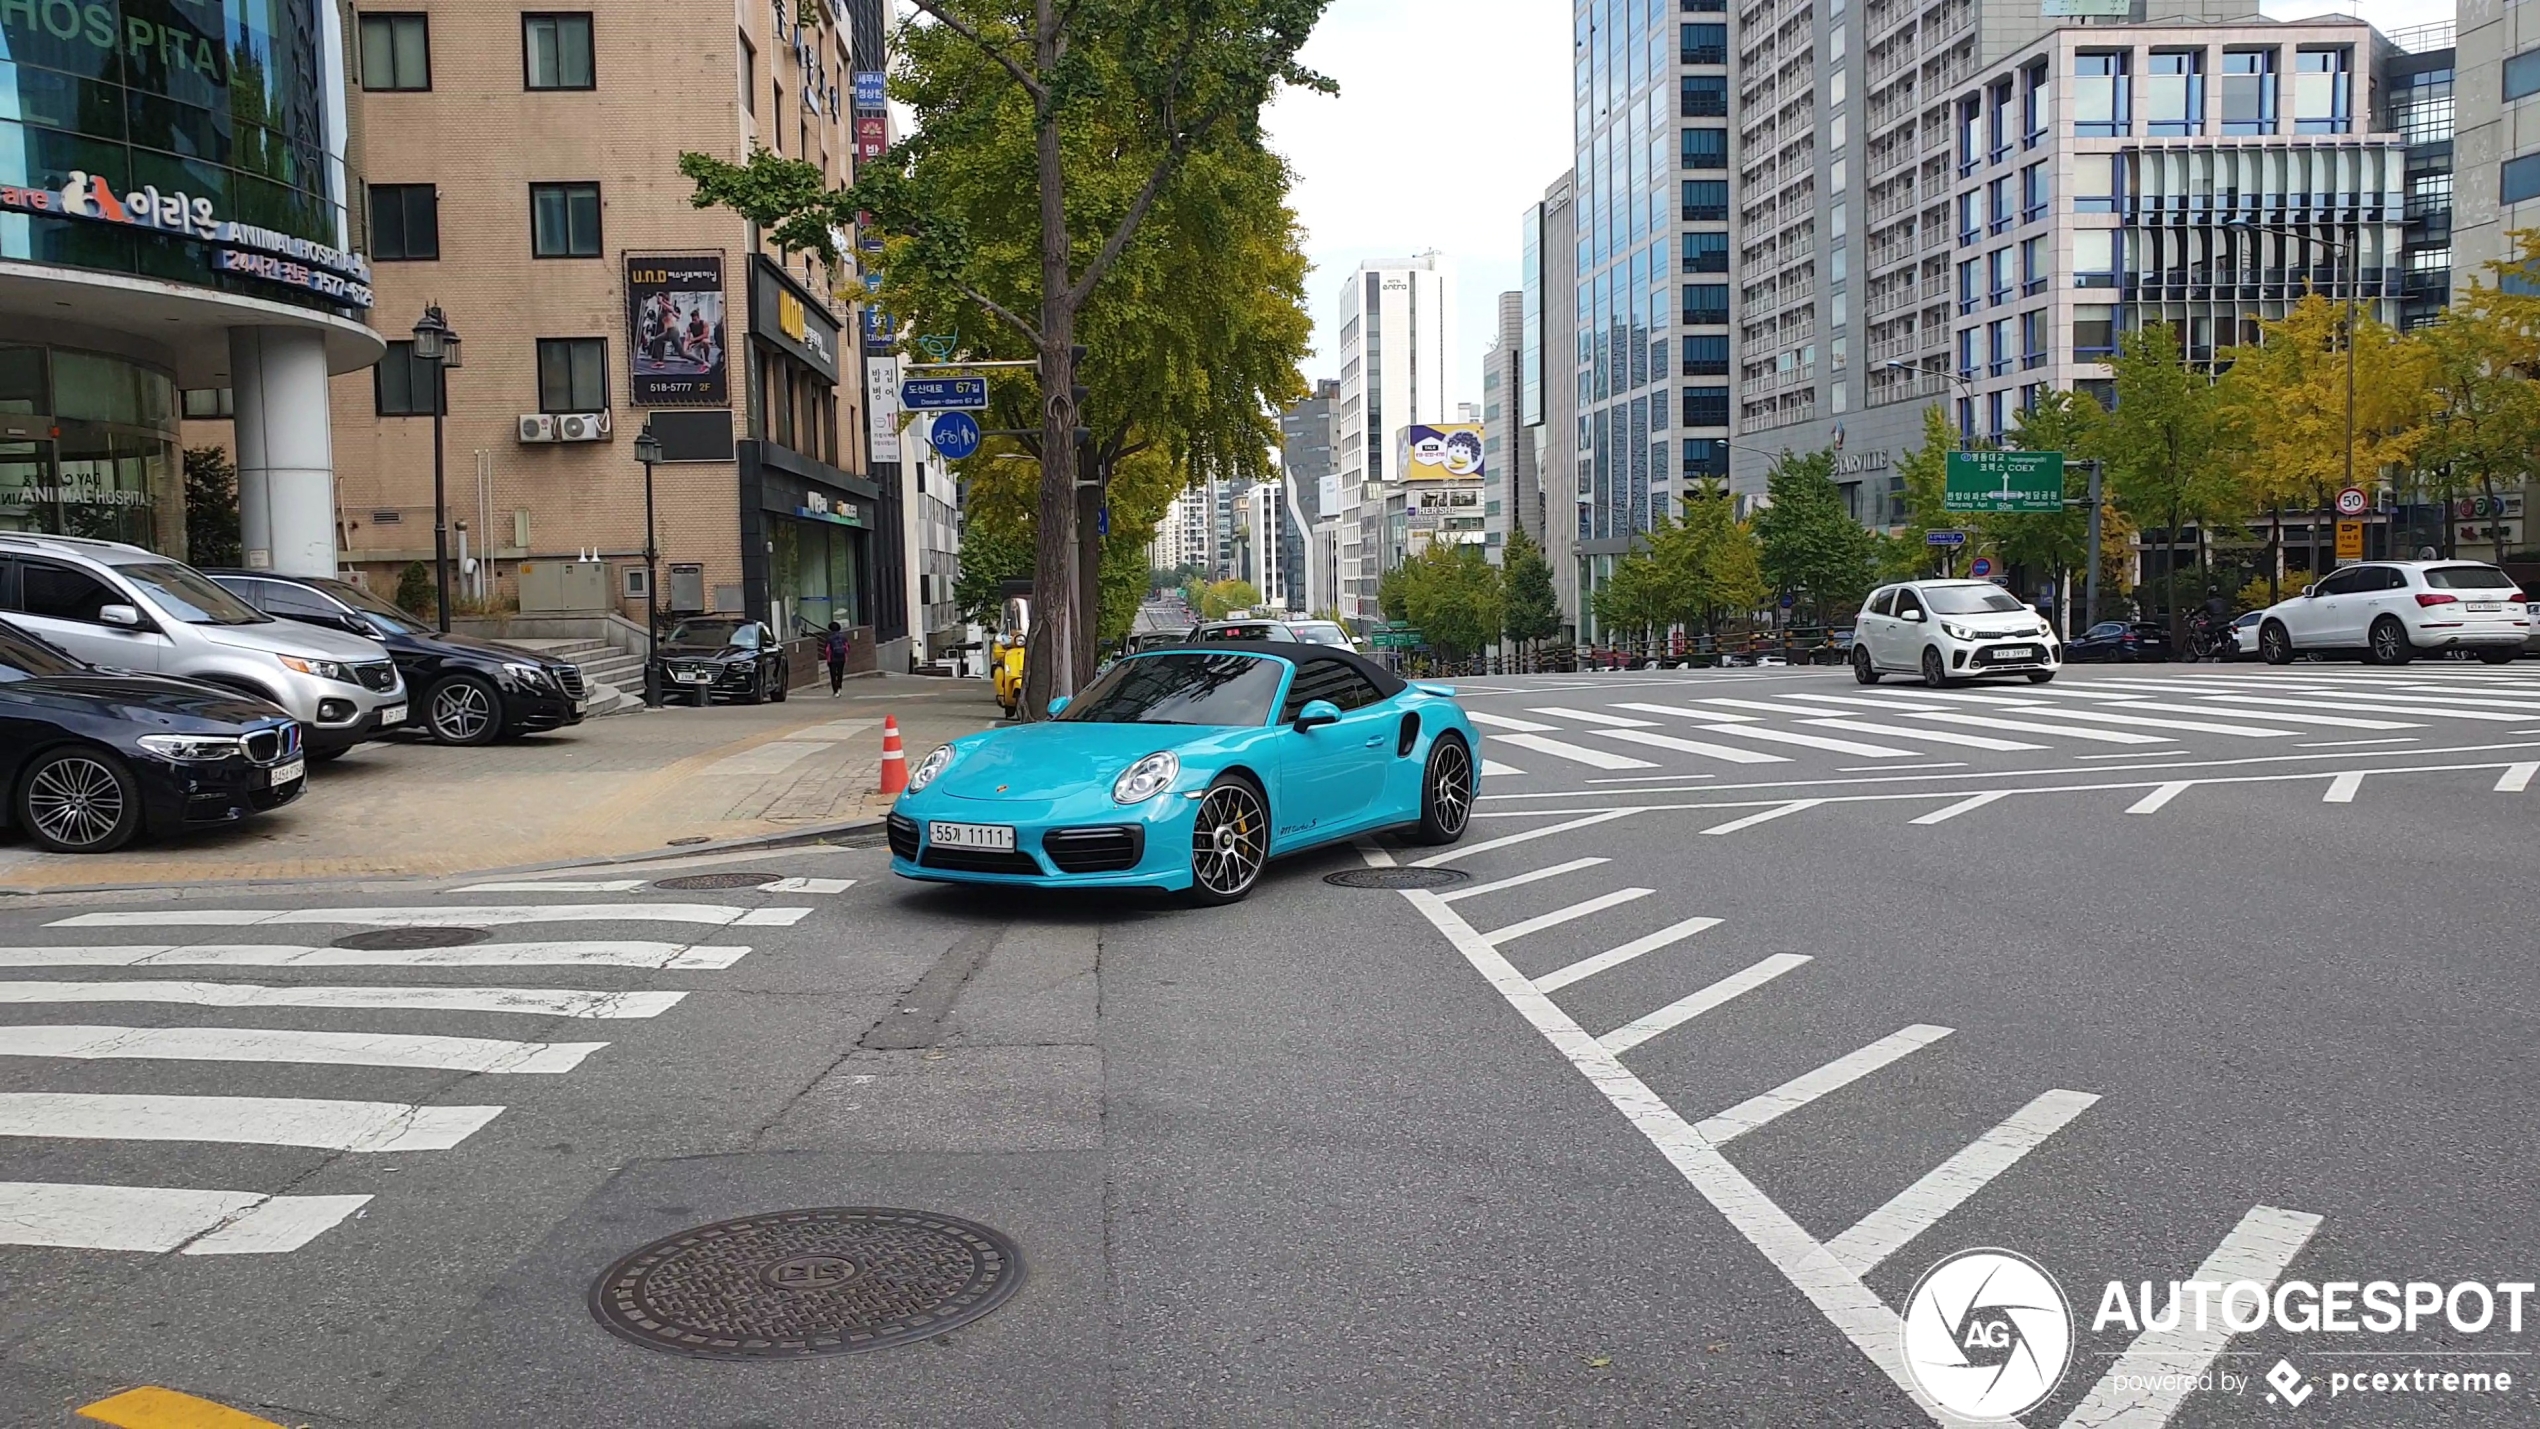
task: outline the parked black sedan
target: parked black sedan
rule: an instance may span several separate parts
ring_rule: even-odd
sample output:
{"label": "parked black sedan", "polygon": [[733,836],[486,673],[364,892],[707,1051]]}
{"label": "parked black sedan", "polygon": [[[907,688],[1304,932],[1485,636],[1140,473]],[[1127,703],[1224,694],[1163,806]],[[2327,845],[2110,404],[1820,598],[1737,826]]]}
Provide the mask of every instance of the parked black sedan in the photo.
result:
{"label": "parked black sedan", "polygon": [[715,696],[737,698],[753,704],[786,699],[791,680],[790,661],[782,645],[766,625],[737,615],[701,615],[682,618],[660,640],[657,671],[664,698],[683,695],[702,706]]}
{"label": "parked black sedan", "polygon": [[372,637],[386,646],[412,696],[410,721],[443,745],[471,745],[578,724],[588,710],[587,692],[579,666],[531,651],[458,633],[443,633],[359,586],[335,579],[280,576],[264,571],[215,570],[206,574],[268,615]]}
{"label": "parked black sedan", "polygon": [[99,670],[8,624],[0,621],[0,812],[34,844],[53,853],[109,853],[145,833],[157,835],[231,823],[292,802],[307,787],[300,725],[278,706],[224,688],[168,678]]}
{"label": "parked black sedan", "polygon": [[2169,661],[2172,657],[2172,648],[2166,628],[2158,622],[2102,621],[2065,643],[2063,659],[2068,663],[2100,661],[2130,663],[2144,661]]}

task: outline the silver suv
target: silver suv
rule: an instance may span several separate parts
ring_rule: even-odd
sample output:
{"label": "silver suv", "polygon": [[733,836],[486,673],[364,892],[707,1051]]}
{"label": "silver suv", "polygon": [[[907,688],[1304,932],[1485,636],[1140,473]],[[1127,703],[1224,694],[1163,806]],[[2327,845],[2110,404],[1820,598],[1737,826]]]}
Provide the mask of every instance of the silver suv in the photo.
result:
{"label": "silver suv", "polygon": [[100,666],[192,679],[256,695],[280,706],[302,724],[310,758],[324,761],[406,722],[407,692],[385,647],[371,639],[265,616],[193,568],[136,546],[81,538],[0,533],[0,616],[79,658]]}

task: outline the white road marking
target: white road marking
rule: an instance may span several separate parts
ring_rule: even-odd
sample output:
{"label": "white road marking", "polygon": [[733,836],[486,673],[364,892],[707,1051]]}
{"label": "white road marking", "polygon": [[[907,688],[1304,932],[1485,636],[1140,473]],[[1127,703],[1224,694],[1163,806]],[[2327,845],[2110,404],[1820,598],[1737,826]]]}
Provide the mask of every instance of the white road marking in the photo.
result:
{"label": "white road marking", "polygon": [[1638,811],[1632,808],[1592,812],[1585,816],[1469,845],[1461,845],[1445,852],[1415,860],[1410,867],[1437,867],[1462,857],[1510,846],[1627,816]]}
{"label": "white road marking", "polygon": [[[1713,723],[1736,723],[1753,721],[1755,716],[1690,706],[1647,703],[1622,703],[1615,706],[1619,708],[1700,720]],[[1741,704],[1747,702],[1712,700],[1704,704]]]}
{"label": "white road marking", "polygon": [[282,1253],[298,1249],[372,1200],[370,1195],[268,1196],[255,1192],[0,1181],[0,1244],[194,1255]]}
{"label": "white road marking", "polygon": [[637,879],[577,880],[492,882],[469,885],[444,891],[450,893],[484,894],[489,893],[554,892],[605,893],[629,892],[644,887],[647,880]]}
{"label": "white road marking", "polygon": [[0,1004],[41,1004],[103,1002],[158,1003],[218,1007],[278,1007],[379,1010],[481,1011],[585,1019],[650,1019],[667,1011],[689,995],[684,992],[410,986],[271,986],[226,982],[136,980],[105,982],[41,981],[0,981]]}
{"label": "white road marking", "polygon": [[2096,761],[2172,757],[2177,751],[2173,749],[2152,749],[2073,756],[2076,761]]}
{"label": "white road marking", "polygon": [[2127,814],[2151,814],[2159,811],[2180,794],[2193,787],[2192,782],[2167,782],[2152,790],[2126,809]]}
{"label": "white road marking", "polygon": [[2291,706],[2298,709],[2364,713],[2402,714],[2512,723],[2530,716],[2526,713],[2506,713],[2493,711],[2378,702],[2338,696],[2295,698],[2217,693],[2201,697],[2212,702],[2266,707]]}
{"label": "white road marking", "polygon": [[1490,931],[1483,936],[1494,946],[1503,946],[1520,938],[1647,896],[1656,890],[1646,888],[1632,887],[1610,892]]}
{"label": "white road marking", "polygon": [[1915,712],[1906,717],[1966,726],[2088,740],[2101,743],[2135,745],[2173,743],[2164,737],[2128,733],[2121,731],[2074,728],[2021,720],[1947,712]]}
{"label": "white road marking", "polygon": [[2007,797],[2010,791],[1990,791],[1969,796],[1909,821],[1915,825],[1937,825]]}
{"label": "white road marking", "polygon": [[2365,730],[2392,730],[2425,727],[2417,723],[2270,710],[2254,711],[2157,701],[2128,699],[2123,705],[2124,709],[2232,718],[2253,718],[2282,723]]}
{"label": "white road marking", "polygon": [[1694,780],[1709,779],[1717,776],[1707,773],[1671,773],[1658,775],[1626,776],[1610,776],[1585,780],[1588,785],[1637,784],[1690,779]]}
{"label": "white road marking", "polygon": [[506,1110],[499,1106],[425,1106],[385,1102],[247,1097],[32,1093],[0,1093],[0,1135],[67,1139],[173,1141],[295,1146],[364,1153],[444,1150],[458,1145]]}
{"label": "white road marking", "polygon": [[1826,1244],[1827,1250],[1856,1275],[1864,1275],[1964,1203],[2101,1098],[2095,1094],[2054,1089],[2044,1093]]}
{"label": "white road marking", "polygon": [[1812,960],[1807,955],[1776,954],[1713,983],[1696,992],[1597,1039],[1607,1052],[1618,1056],[1746,992],[1751,991]]}
{"label": "white road marking", "polygon": [[1513,745],[1591,767],[1608,770],[1658,767],[1652,763],[1551,739],[1541,735],[1521,733],[1491,736],[1492,743]]}
{"label": "white road marking", "polygon": [[1532,707],[1531,713],[1563,718],[1578,722],[1615,728],[1646,728],[1655,727],[1652,721],[1603,714],[1593,711],[1562,707]]}
{"label": "white road marking", "polygon": [[2521,792],[2530,788],[2536,775],[2540,775],[2540,763],[2524,762],[2512,766],[2503,772],[2494,787],[2494,792],[2503,793]]}
{"label": "white road marking", "polygon": [[2002,752],[2042,750],[2047,746],[1947,731],[1938,731],[1904,727],[1844,717],[1807,719],[1803,722],[1813,726],[1912,738],[1927,742]]}
{"label": "white road marking", "polygon": [[1480,884],[1476,884],[1440,894],[1441,900],[1449,903],[1529,884],[1604,864],[1611,860],[1603,857],[1587,857]]}
{"label": "white road marking", "polygon": [[134,1027],[103,1025],[45,1024],[0,1027],[0,1055],[91,1060],[171,1060],[413,1068],[488,1074],[559,1074],[570,1071],[607,1042],[547,1043],[449,1036],[220,1027]]}
{"label": "white road marking", "polygon": [[1481,772],[1484,777],[1523,777],[1526,771],[1485,758],[1481,766]]}
{"label": "white road marking", "polygon": [[1543,733],[1556,731],[1558,727],[1506,716],[1468,710],[1465,715],[1470,722],[1490,728],[1503,729],[1526,733]]}
{"label": "white road marking", "polygon": [[763,886],[756,891],[767,894],[831,895],[844,892],[853,887],[858,880],[848,879],[805,877],[785,877]]}
{"label": "white road marking", "polygon": [[[2174,1416],[2207,1367],[2233,1337],[2220,1314],[2204,1318],[2182,1314],[2171,1329],[2144,1330],[2109,1367],[2085,1399],[2062,1421],[2063,1429],[2160,1429]],[[2258,1206],[2251,1209],[2189,1279],[2217,1284],[2252,1280],[2269,1291],[2321,1223],[2318,1215]]]}
{"label": "white road marking", "polygon": [[2057,708],[2042,708],[2029,712],[2035,717],[2051,719],[2076,719],[2136,728],[2175,730],[2257,738],[2290,737],[2295,731],[2240,724],[2146,717],[2093,710],[2077,710]]}
{"label": "white road marking", "polygon": [[1578,961],[1533,980],[1535,989],[1548,993],[1623,964],[1718,925],[1721,919],[1706,917],[1686,919],[1617,947]]}
{"label": "white road marking", "polygon": [[1696,1128],[1713,1146],[1722,1145],[1797,1110],[1953,1033],[1951,1028],[1916,1023],[1699,1123]]}
{"label": "white road marking", "polygon": [[[1739,764],[1791,762],[1789,757],[1642,731],[1600,730],[1601,735],[1651,747],[1692,754]],[[1737,733],[1752,732],[1742,728]]]}
{"label": "white road marking", "polygon": [[2046,702],[2040,695],[2011,696],[1980,694],[1963,692],[1944,692],[1925,689],[1915,691],[1913,697],[1919,699],[1970,703],[2017,708],[2022,707],[2039,707]]}
{"label": "white road marking", "polygon": [[668,922],[728,926],[792,926],[815,910],[807,907],[743,909],[732,905],[630,902],[614,904],[505,905],[458,905],[270,910],[164,908],[152,911],[90,913],[53,921],[49,927],[266,926],[344,924],[399,927],[471,927],[543,922]]}
{"label": "white road marking", "polygon": [[1710,835],[1723,835],[1735,833],[1751,827],[1817,806],[1825,801],[1818,799],[1806,799],[1782,803],[1758,813],[1701,831]]}
{"label": "white road marking", "polygon": [[1923,751],[1868,744],[1758,726],[1731,726],[1716,729],[1712,732],[1775,743],[1819,749],[1862,757],[1893,758],[1912,758],[1920,756]]}
{"label": "white road marking", "polygon": [[703,946],[663,942],[532,942],[483,944],[431,949],[356,950],[324,946],[244,944],[0,947],[0,966],[152,967],[156,966],[447,967],[601,966],[652,969],[718,970],[729,967],[752,951],[747,946]]}
{"label": "white road marking", "polygon": [[2331,781],[2323,797],[2323,803],[2351,803],[2362,784],[2365,774],[2361,771],[2347,771],[2336,775]]}
{"label": "white road marking", "polygon": [[1970,767],[1962,762],[1940,762],[1906,765],[1889,764],[1864,766],[1840,766],[1838,772],[1854,773],[1861,772],[1874,772],[1889,773],[1912,770],[1962,769]]}
{"label": "white road marking", "polygon": [[2420,742],[2418,737],[2385,738],[2306,743],[2296,746],[2305,749],[2328,749],[2415,743]]}

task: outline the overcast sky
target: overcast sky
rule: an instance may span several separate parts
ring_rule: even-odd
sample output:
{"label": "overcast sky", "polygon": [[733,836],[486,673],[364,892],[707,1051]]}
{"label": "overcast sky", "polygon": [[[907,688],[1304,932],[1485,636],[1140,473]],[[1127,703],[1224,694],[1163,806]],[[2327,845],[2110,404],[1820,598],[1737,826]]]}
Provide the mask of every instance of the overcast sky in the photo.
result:
{"label": "overcast sky", "polygon": [[[1340,82],[1338,98],[1286,93],[1267,116],[1272,140],[1297,173],[1294,197],[1314,267],[1307,284],[1318,352],[1305,366],[1308,379],[1337,376],[1336,318],[1341,280],[1363,260],[1400,260],[1435,247],[1454,260],[1461,350],[1451,401],[1480,400],[1480,356],[1493,337],[1497,294],[1519,287],[1520,216],[1570,165],[1569,12],[1564,0],[1333,0],[1302,60]],[[2324,14],[2359,14],[2386,31],[2452,19],[2452,0],[2263,0],[2264,13],[2281,20]]]}

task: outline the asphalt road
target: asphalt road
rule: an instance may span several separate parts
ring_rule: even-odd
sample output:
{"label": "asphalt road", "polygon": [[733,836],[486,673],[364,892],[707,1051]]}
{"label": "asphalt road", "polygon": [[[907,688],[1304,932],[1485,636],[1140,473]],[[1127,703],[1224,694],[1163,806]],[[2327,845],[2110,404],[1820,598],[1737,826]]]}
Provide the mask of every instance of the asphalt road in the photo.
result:
{"label": "asphalt road", "polygon": [[[2540,1421],[2540,1311],[2472,1333],[2433,1317],[2393,1333],[2151,1332],[2101,1322],[2105,1286],[2174,1281],[2516,1283],[2537,1280],[2530,902],[2540,798],[2540,666],[2126,668],[1937,693],[1804,669],[1471,681],[1490,762],[1480,820],[1456,849],[1349,848],[1292,861],[1235,909],[982,894],[894,882],[879,850],[798,851],[654,873],[767,872],[792,886],[674,891],[617,869],[503,889],[434,882],[7,901],[0,924],[0,1423],[48,1425],[125,1386],[161,1384],[295,1425],[346,1426],[1580,1423],[1882,1427],[1933,1422],[1897,1328],[1927,1267],[1972,1246],[2016,1250],[2052,1273],[2074,1318],[2070,1356],[2029,1425],[2522,1425]],[[602,1331],[585,1297],[612,1262],[661,1237],[732,1216],[837,1205],[905,1207],[964,1217],[1013,1238],[1026,1274],[1002,1309],[919,1344],[790,1362],[724,1363],[655,1352]],[[1335,888],[1322,875],[1374,862],[1446,866],[1470,878],[1430,894]],[[2510,1374],[2510,1390],[2365,1393],[2333,1375]],[[452,923],[487,931],[450,949],[339,950],[348,934]]]}

